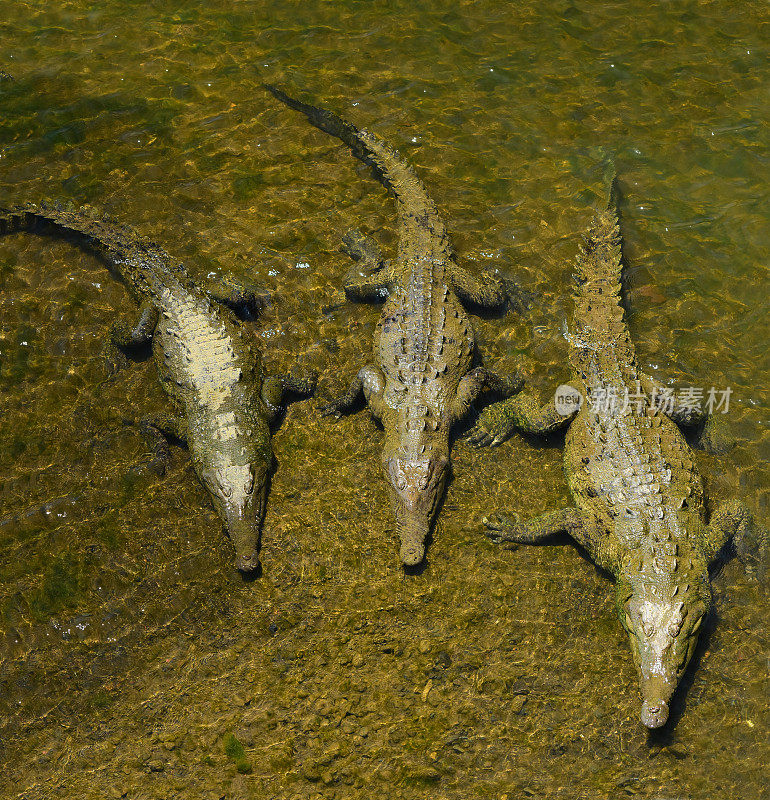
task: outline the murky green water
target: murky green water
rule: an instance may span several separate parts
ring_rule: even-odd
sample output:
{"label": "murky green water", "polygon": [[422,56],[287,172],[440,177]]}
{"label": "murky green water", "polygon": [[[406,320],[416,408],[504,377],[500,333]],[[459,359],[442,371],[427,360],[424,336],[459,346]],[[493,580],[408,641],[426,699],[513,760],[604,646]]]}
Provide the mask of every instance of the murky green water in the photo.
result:
{"label": "murky green water", "polygon": [[[365,412],[334,422],[319,419],[312,401],[292,404],[273,438],[278,461],[263,539],[264,576],[247,584],[230,571],[231,549],[182,449],[164,479],[140,469],[147,450],[130,421],[166,407],[149,360],[105,382],[100,351],[110,324],[130,303],[98,262],[65,243],[14,235],[0,240],[0,707],[3,797],[278,798],[760,798],[769,776],[767,588],[730,561],[713,581],[718,614],[662,734],[647,735],[639,723],[636,675],[613,608],[610,583],[570,545],[503,551],[478,535],[478,519],[491,508],[508,507],[526,516],[566,503],[559,440],[541,444],[517,436],[493,452],[475,452],[460,438],[453,447],[454,473],[424,573],[403,575],[379,464],[381,433]],[[729,424],[739,444],[726,456],[700,458],[712,497],[741,496],[767,529],[770,478],[767,385],[770,141],[767,123],[770,15],[764,2],[316,2],[191,4],[5,2],[0,23],[0,67],[16,78],[0,84],[0,204],[52,199],[93,206],[159,242],[200,277],[218,270],[265,283],[276,303],[253,328],[271,371],[286,370],[298,358],[321,371],[321,397],[335,393],[368,353],[377,307],[344,302],[338,285],[349,264],[338,250],[341,234],[356,225],[393,245],[393,203],[346,149],[279,105],[259,87],[264,79],[285,86],[379,132],[414,163],[447,218],[457,248],[475,271],[489,262],[535,297],[530,310],[474,320],[485,364],[519,368],[545,393],[565,374],[561,321],[568,312],[569,269],[601,184],[597,146],[615,153],[626,200],[622,212],[630,276],[632,330],[645,370],[695,386],[733,387]],[[242,742],[252,773],[240,774],[223,743],[231,731]]]}

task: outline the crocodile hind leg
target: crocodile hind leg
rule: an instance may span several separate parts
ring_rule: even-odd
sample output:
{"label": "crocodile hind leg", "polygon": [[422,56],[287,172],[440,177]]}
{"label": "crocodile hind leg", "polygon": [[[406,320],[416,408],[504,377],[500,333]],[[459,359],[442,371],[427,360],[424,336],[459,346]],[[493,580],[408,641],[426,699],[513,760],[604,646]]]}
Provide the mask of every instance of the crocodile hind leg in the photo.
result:
{"label": "crocodile hind leg", "polygon": [[486,387],[487,388],[505,397],[509,397],[520,391],[524,384],[523,380],[518,374],[508,375],[498,375],[483,367],[477,367],[460,380],[455,397],[449,408],[450,417],[454,422],[462,419],[468,412],[471,405]]}
{"label": "crocodile hind leg", "polygon": [[338,418],[342,412],[351,408],[362,392],[371,412],[377,419],[381,419],[384,412],[384,390],[385,382],[383,374],[379,368],[370,364],[360,369],[346,393],[329,403],[319,407],[322,416],[334,416]]}
{"label": "crocodile hind leg", "polygon": [[554,398],[541,407],[533,396],[527,393],[522,393],[491,405],[484,410],[468,436],[469,441],[476,446],[496,445],[503,441],[516,429],[529,433],[545,435],[564,427],[574,418],[576,412],[566,415],[557,410]]}
{"label": "crocodile hind leg", "polygon": [[206,292],[213,300],[236,310],[245,308],[257,312],[268,306],[270,302],[270,294],[267,289],[249,284],[245,284],[236,280],[231,276],[227,275],[215,280],[209,280],[205,285]]}
{"label": "crocodile hind leg", "polygon": [[522,523],[511,519],[504,514],[495,514],[483,518],[482,522],[486,529],[483,534],[494,540],[528,544],[538,543],[556,534],[566,533],[584,548],[594,562],[604,569],[614,574],[618,563],[618,549],[609,533],[596,516],[575,507],[569,507],[541,515]]}
{"label": "crocodile hind leg", "polygon": [[708,409],[695,404],[689,405],[676,404],[673,389],[662,384],[650,376],[644,374],[640,376],[642,387],[656,406],[679,426],[685,428],[703,425],[694,439],[695,446],[711,454],[725,454],[736,444],[729,431],[723,414],[710,414]]}
{"label": "crocodile hind leg", "polygon": [[164,475],[171,457],[168,439],[174,438],[186,445],[188,432],[186,419],[168,414],[144,419],[140,421],[139,426],[141,431],[153,452],[153,457],[148,463],[151,470],[160,476]]}
{"label": "crocodile hind leg", "polygon": [[708,412],[699,406],[693,405],[685,406],[676,403],[673,394],[673,389],[664,385],[649,375],[642,374],[640,383],[642,388],[649,396],[653,404],[658,406],[662,412],[680,426],[686,427],[699,425],[708,419]]}
{"label": "crocodile hind leg", "polygon": [[151,341],[158,318],[158,310],[151,302],[145,301],[140,306],[138,319],[133,328],[123,321],[115,322],[112,327],[109,338],[104,350],[108,374],[112,375],[127,364],[127,359],[124,351],[145,345]]}
{"label": "crocodile hind leg", "polygon": [[480,277],[475,276],[455,263],[447,264],[447,275],[457,295],[464,301],[473,303],[479,306],[490,308],[499,306],[505,301],[505,287],[500,279],[488,273]]}
{"label": "crocodile hind leg", "polygon": [[290,391],[303,396],[310,396],[315,390],[317,379],[317,373],[311,370],[293,371],[286,375],[274,376],[267,377],[263,382],[261,392],[261,397],[267,408],[269,422],[273,421],[280,411],[286,392]]}
{"label": "crocodile hind leg", "polygon": [[734,545],[736,554],[746,570],[753,575],[756,571],[756,558],[752,544],[749,540],[752,529],[752,514],[744,504],[737,500],[731,500],[717,508],[712,515],[709,524],[705,529],[703,534],[704,554],[709,562],[715,559],[728,542],[732,540]]}
{"label": "crocodile hind leg", "polygon": [[343,238],[342,250],[358,263],[346,275],[343,282],[343,288],[347,296],[352,299],[360,300],[383,299],[393,281],[393,274],[390,262],[386,261],[377,243],[373,240],[356,230],[351,230]]}

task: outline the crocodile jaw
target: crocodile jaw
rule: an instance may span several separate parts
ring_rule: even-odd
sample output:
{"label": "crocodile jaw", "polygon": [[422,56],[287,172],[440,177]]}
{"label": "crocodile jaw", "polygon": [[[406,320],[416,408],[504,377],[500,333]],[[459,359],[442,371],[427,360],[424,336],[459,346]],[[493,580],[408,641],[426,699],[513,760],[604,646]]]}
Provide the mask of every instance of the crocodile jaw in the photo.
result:
{"label": "crocodile jaw", "polygon": [[425,552],[425,542],[429,529],[429,520],[420,515],[402,511],[397,517],[397,524],[400,541],[400,558],[404,566],[416,566],[422,562]]}
{"label": "crocodile jaw", "polygon": [[435,511],[444,489],[448,467],[448,456],[436,451],[417,458],[399,455],[383,459],[383,466],[388,483],[400,541],[400,558],[404,566],[416,566],[422,562],[425,552],[425,543]]}
{"label": "crocodile jaw", "polygon": [[234,504],[223,509],[224,524],[234,547],[236,555],[234,565],[237,570],[246,574],[255,572],[260,566],[258,551],[260,520],[252,504],[244,505]]}
{"label": "crocodile jaw", "polygon": [[640,719],[645,726],[650,729],[655,729],[661,727],[666,723],[669,713],[669,707],[668,702],[659,699],[652,702],[644,700],[641,708]]}
{"label": "crocodile jaw", "polygon": [[258,552],[261,524],[264,514],[268,486],[267,469],[258,461],[243,465],[233,464],[221,459],[216,467],[196,464],[200,478],[208,491],[234,547],[236,555],[234,565],[240,572],[247,574],[255,572],[260,566]]}
{"label": "crocodile jaw", "polygon": [[669,703],[676,686],[676,679],[670,675],[656,676],[647,675],[643,673],[640,680],[641,692],[643,699],[640,716],[642,723],[649,729],[659,728],[666,723],[669,713]]}
{"label": "crocodile jaw", "polygon": [[691,590],[679,593],[668,600],[653,599],[642,593],[632,594],[624,605],[621,621],[628,634],[635,663],[639,674],[641,695],[643,700],[640,716],[642,722],[647,728],[654,729],[663,726],[668,718],[670,701],[694,652],[701,623],[708,606],[696,593]]}

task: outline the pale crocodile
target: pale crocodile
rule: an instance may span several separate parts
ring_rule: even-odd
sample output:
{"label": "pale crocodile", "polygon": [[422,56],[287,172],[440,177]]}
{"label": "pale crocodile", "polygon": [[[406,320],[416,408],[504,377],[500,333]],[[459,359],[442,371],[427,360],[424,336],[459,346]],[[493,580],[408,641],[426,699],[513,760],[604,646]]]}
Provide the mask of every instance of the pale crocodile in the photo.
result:
{"label": "pale crocodile", "polygon": [[265,295],[229,282],[205,291],[193,282],[184,268],[157,246],[138,238],[126,229],[74,211],[29,206],[0,212],[0,234],[21,231],[65,235],[101,257],[141,306],[139,317],[134,327],[118,321],[111,331],[111,363],[119,362],[121,350],[151,342],[159,378],[174,406],[175,414],[143,421],[142,426],[156,447],[154,466],[161,471],[168,456],[167,435],[187,442],[196,473],[209,493],[234,546],[236,569],[251,574],[259,567],[258,548],[272,462],[270,424],[278,412],[285,389],[311,393],[315,379],[313,375],[263,377],[259,351],[249,333],[226,305],[259,305]]}
{"label": "pale crocodile", "polygon": [[337,414],[351,407],[362,392],[372,414],[382,422],[385,432],[382,461],[396,519],[403,565],[417,566],[424,558],[425,543],[449,473],[449,435],[452,424],[463,417],[485,386],[509,397],[524,385],[518,376],[499,376],[482,367],[472,367],[475,348],[474,330],[458,298],[484,306],[499,306],[506,299],[502,282],[494,276],[475,277],[457,263],[445,226],[423,183],[409,164],[395,150],[367,130],[360,129],[330,112],[293,99],[275,87],[267,86],[274,96],[292,108],[301,111],[313,125],[345,142],[358,159],[369,165],[395,197],[399,223],[399,246],[396,260],[386,261],[376,243],[356,232],[344,236],[345,251],[359,263],[343,284],[348,297],[359,299],[387,299],[374,336],[374,363],[362,367],[346,394],[323,408],[324,414]]}

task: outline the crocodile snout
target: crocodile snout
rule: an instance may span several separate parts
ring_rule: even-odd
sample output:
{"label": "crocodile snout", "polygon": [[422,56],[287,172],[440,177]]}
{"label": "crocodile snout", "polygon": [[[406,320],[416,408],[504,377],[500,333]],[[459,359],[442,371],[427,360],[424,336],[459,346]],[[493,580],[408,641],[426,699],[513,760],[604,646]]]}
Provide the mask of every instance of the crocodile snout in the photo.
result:
{"label": "crocodile snout", "polygon": [[260,561],[256,552],[248,555],[240,554],[237,555],[234,563],[235,568],[239,571],[245,574],[250,574],[256,572],[260,565]]}
{"label": "crocodile snout", "polygon": [[424,531],[415,533],[412,529],[410,532],[401,531],[401,535],[400,558],[404,566],[414,566],[418,565],[423,561],[425,553],[425,540],[427,533],[427,525]]}
{"label": "crocodile snout", "polygon": [[396,514],[397,528],[400,541],[400,558],[403,566],[417,566],[423,561],[425,554],[425,543],[428,536],[431,522],[430,509],[430,504],[425,502],[422,491],[415,491],[402,494],[398,499],[395,510]]}
{"label": "crocodile snout", "polygon": [[663,701],[657,701],[653,703],[646,700],[642,703],[641,714],[641,721],[647,728],[654,729],[661,727],[666,723],[669,713],[669,708],[667,703]]}
{"label": "crocodile snout", "polygon": [[426,456],[422,455],[418,458],[399,455],[383,458],[383,466],[391,489],[391,499],[395,514],[400,543],[400,557],[403,565],[408,567],[420,565],[425,555],[425,544],[438,503],[444,487],[448,465],[446,454],[433,452]]}
{"label": "crocodile snout", "polygon": [[237,570],[244,574],[252,574],[257,571],[260,565],[259,554],[259,536],[260,524],[259,519],[254,508],[247,506],[235,506],[225,509],[225,529],[234,547],[236,555],[234,565]]}

